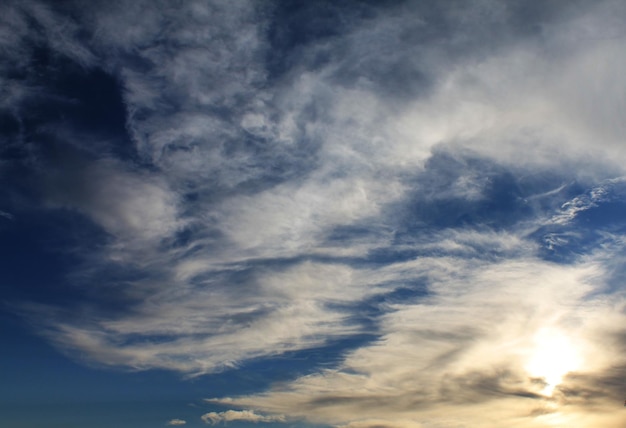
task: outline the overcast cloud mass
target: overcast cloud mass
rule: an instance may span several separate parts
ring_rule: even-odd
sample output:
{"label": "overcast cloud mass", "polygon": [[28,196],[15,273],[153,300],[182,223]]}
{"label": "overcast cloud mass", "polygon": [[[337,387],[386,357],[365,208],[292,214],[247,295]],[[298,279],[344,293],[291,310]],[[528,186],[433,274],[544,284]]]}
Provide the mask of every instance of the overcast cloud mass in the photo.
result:
{"label": "overcast cloud mass", "polygon": [[[623,280],[626,269],[626,54],[626,3],[618,1],[180,1],[5,1],[0,20],[0,234],[4,234],[3,312],[17,315],[31,331],[67,358],[97,370],[172,371],[186,384],[217,373],[229,377],[251,363],[273,368],[259,387],[225,391],[207,390],[193,420],[172,413],[161,425],[245,424],[251,422],[273,426],[392,427],[626,427],[626,290]],[[52,267],[56,274],[23,286],[18,278]],[[290,359],[305,360],[298,370],[280,371]]]}

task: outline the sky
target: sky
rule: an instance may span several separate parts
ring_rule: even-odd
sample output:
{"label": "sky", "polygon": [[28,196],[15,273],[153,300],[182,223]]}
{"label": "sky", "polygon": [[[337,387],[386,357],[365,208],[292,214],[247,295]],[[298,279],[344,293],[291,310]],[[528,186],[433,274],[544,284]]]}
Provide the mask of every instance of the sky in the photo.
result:
{"label": "sky", "polygon": [[0,24],[0,425],[17,428],[150,428],[171,426],[253,428],[456,428],[622,427],[626,425],[626,136],[626,3],[621,1],[423,0],[405,1],[205,0],[60,1],[4,0]]}

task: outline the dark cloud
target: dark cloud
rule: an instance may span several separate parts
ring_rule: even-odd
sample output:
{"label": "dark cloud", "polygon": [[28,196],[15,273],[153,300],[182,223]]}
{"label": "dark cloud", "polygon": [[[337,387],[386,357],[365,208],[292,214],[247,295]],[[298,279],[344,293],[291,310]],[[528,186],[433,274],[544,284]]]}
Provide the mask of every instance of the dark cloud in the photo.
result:
{"label": "dark cloud", "polygon": [[449,376],[444,378],[442,382],[440,391],[441,397],[441,401],[459,404],[478,403],[500,399],[504,396],[511,396],[529,398],[539,400],[543,400],[545,397],[528,388],[528,379],[521,378],[518,373],[515,373],[504,368],[494,368],[493,370],[487,371],[476,371],[458,376]]}

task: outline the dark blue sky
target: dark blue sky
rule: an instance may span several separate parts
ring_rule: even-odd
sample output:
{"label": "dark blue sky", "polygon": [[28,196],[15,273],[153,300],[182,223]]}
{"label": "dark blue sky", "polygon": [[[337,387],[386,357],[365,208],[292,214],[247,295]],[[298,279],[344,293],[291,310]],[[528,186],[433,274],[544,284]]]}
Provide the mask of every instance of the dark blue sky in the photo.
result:
{"label": "dark blue sky", "polygon": [[623,426],[625,323],[624,259],[626,194],[623,112],[626,106],[625,7],[618,2],[440,1],[172,1],[31,1],[7,1],[0,22],[0,341],[0,426],[22,427],[284,426],[375,427]]}

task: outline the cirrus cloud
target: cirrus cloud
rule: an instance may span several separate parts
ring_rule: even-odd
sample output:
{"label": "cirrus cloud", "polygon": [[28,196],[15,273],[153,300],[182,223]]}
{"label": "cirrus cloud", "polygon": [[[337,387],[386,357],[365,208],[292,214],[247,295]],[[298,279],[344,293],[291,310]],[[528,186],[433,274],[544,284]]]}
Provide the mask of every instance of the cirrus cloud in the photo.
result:
{"label": "cirrus cloud", "polygon": [[[283,422],[294,419],[337,426],[476,426],[569,424],[576,418],[578,426],[617,426],[624,418],[610,409],[616,381],[624,371],[623,288],[625,152],[622,139],[626,61],[622,52],[626,9],[618,2],[530,4],[526,2],[478,0],[387,4],[311,2],[126,2],[56,5],[35,1],[9,3],[0,34],[0,48],[10,56],[0,70],[4,90],[1,177],[13,185],[3,189],[1,217],[18,219],[26,211],[76,218],[66,236],[78,261],[66,275],[73,288],[64,299],[16,304],[43,335],[65,353],[90,363],[136,370],[168,369],[188,377],[235,371],[246,364],[314,352],[331,354],[329,366],[313,365],[278,384],[266,378],[262,390],[210,399],[233,410],[203,414],[204,422]],[[537,364],[546,355],[545,336],[569,349],[568,364]]]}

